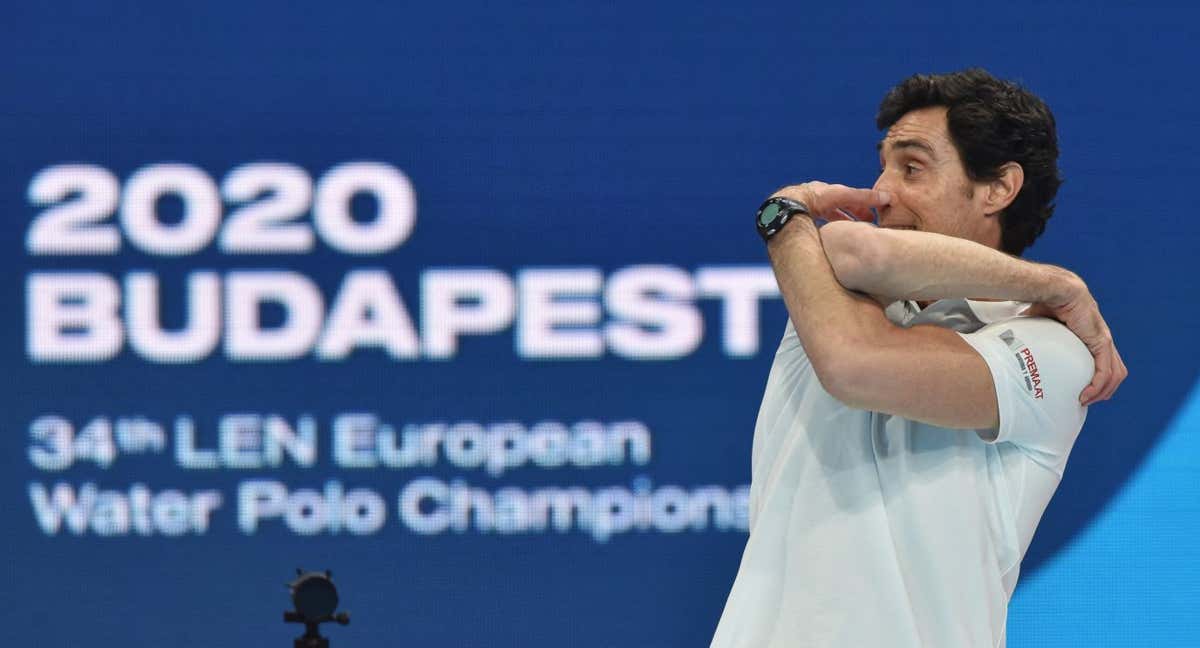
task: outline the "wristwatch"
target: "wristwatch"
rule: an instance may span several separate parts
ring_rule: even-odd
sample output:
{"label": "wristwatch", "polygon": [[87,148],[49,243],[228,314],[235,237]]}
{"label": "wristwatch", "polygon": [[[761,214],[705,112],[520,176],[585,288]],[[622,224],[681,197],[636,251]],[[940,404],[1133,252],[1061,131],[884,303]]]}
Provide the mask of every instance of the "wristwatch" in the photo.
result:
{"label": "wristwatch", "polygon": [[757,230],[763,240],[767,241],[778,232],[793,216],[798,215],[808,216],[810,212],[808,208],[803,202],[783,197],[774,197],[765,201],[760,207],[756,216],[756,224]]}

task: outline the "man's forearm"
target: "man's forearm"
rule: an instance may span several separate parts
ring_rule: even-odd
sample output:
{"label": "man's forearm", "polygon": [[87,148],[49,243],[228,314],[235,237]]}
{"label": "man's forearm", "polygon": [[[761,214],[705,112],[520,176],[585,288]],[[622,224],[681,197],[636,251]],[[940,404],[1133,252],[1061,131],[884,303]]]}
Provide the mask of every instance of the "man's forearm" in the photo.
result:
{"label": "man's forearm", "polygon": [[820,235],[814,223],[805,217],[788,224],[768,245],[768,253],[790,318],[819,378],[825,383],[832,374],[832,366],[849,350],[876,336],[875,327],[887,325],[877,305],[847,291],[838,281],[822,247]]}
{"label": "man's forearm", "polygon": [[1081,283],[1077,276],[1062,268],[1025,261],[969,240],[931,233],[877,228],[864,223],[833,222],[820,229],[823,246],[839,282],[846,288],[884,297],[929,300],[948,298],[984,298],[1036,302],[1052,302],[1063,299]]}

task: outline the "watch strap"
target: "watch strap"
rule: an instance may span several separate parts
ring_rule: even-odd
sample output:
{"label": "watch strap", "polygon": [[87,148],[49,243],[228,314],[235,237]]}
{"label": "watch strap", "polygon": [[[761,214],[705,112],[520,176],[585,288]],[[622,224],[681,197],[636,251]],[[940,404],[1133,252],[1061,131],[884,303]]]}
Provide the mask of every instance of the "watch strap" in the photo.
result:
{"label": "watch strap", "polygon": [[763,240],[767,241],[781,230],[784,225],[796,215],[802,215],[806,216],[810,214],[808,207],[803,202],[780,196],[767,199],[760,207],[756,215],[756,228]]}

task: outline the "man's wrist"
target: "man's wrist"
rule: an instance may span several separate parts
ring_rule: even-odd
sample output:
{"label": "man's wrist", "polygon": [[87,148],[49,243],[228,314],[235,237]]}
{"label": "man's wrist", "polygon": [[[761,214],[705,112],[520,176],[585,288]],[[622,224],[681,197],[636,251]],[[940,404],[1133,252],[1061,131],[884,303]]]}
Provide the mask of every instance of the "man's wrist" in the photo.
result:
{"label": "man's wrist", "polygon": [[807,217],[811,213],[807,204],[794,198],[781,195],[777,194],[769,198],[760,206],[755,218],[756,228],[761,238],[766,242],[781,231],[786,225],[796,218]]}
{"label": "man's wrist", "polygon": [[819,231],[813,219],[807,215],[798,215],[790,220],[787,225],[779,230],[766,241],[767,249],[774,249],[789,242],[807,237],[819,240]]}
{"label": "man's wrist", "polygon": [[1072,301],[1082,292],[1087,290],[1086,285],[1078,275],[1064,268],[1043,263],[1040,267],[1046,278],[1043,284],[1043,292],[1036,301],[1056,306],[1064,305]]}

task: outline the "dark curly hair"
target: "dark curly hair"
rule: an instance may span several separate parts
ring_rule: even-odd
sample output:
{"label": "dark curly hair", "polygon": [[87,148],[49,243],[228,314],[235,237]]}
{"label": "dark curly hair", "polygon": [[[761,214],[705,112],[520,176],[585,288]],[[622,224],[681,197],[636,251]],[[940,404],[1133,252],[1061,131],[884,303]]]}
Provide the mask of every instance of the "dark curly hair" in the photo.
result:
{"label": "dark curly hair", "polygon": [[911,76],[892,88],[882,100],[876,120],[878,129],[886,130],[908,112],[930,106],[947,106],[948,131],[964,165],[967,176],[977,182],[998,178],[1000,167],[1009,161],[1020,164],[1024,172],[1024,182],[1017,196],[1001,215],[1001,250],[1019,256],[1043,231],[1054,210],[1054,199],[1063,179],[1057,166],[1058,150],[1055,120],[1049,108],[1040,98],[1015,83],[998,79],[983,69],[974,68],[952,73]]}

